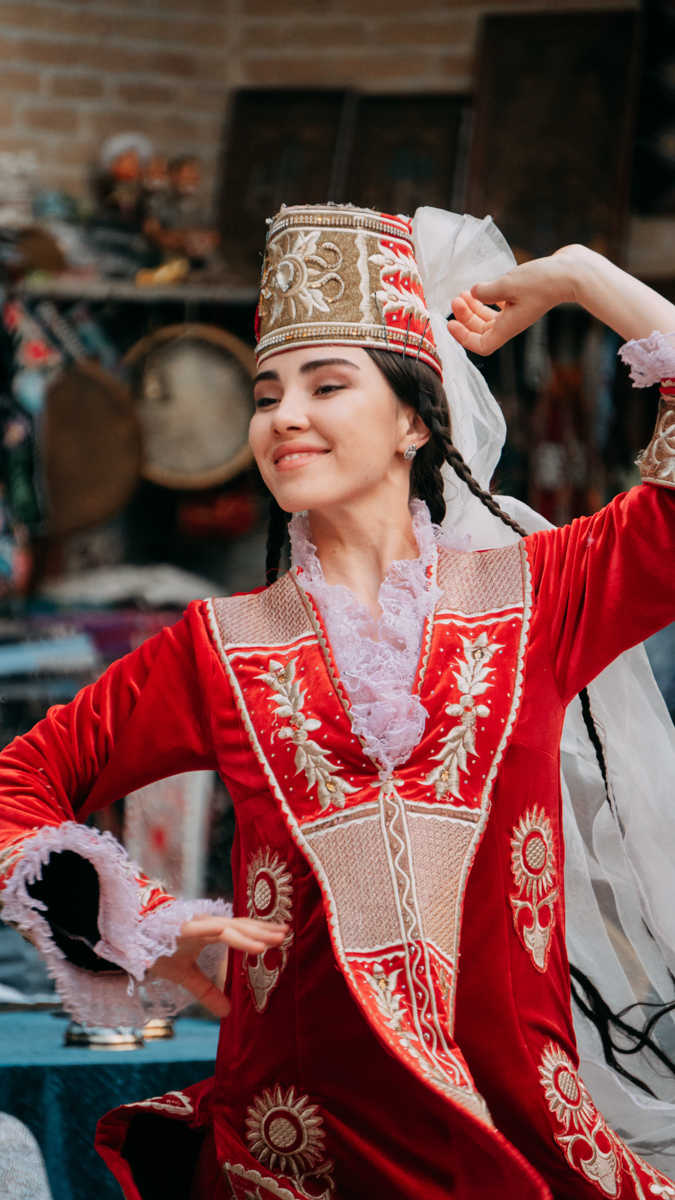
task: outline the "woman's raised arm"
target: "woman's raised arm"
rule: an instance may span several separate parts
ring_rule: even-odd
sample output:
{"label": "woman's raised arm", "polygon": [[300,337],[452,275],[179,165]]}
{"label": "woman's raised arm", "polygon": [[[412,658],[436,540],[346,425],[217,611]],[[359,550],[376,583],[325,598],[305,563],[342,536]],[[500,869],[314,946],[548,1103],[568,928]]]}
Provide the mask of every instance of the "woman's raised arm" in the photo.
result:
{"label": "woman's raised arm", "polygon": [[664,334],[675,334],[675,306],[654,290],[622,270],[603,256],[582,245],[568,245],[550,256],[523,263],[491,282],[477,284],[453,300],[454,320],[449,323],[450,332],[465,349],[481,355],[491,354],[513,337],[526,329],[552,308],[561,303],[577,303],[626,339],[646,339],[654,330]]}

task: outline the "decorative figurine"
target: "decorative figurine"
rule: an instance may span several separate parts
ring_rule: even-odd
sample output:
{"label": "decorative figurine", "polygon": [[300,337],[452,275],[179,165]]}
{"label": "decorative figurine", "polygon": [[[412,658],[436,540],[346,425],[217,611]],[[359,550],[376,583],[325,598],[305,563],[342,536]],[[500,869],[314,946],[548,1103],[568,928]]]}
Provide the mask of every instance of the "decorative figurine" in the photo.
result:
{"label": "decorative figurine", "polygon": [[200,264],[209,259],[219,242],[219,233],[209,226],[201,194],[202,174],[199,159],[193,155],[182,155],[170,161],[168,167],[168,190],[157,189],[150,198],[143,227],[146,236],[168,256],[185,255],[192,264]]}

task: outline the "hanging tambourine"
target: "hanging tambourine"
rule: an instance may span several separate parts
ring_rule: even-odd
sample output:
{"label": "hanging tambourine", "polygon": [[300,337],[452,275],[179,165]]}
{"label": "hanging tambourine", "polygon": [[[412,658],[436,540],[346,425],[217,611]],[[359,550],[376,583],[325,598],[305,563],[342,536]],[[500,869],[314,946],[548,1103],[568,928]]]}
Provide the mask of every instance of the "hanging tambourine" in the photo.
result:
{"label": "hanging tambourine", "polygon": [[54,375],[46,387],[41,440],[47,493],[47,529],[50,535],[62,536],[103,522],[123,509],[138,483],[141,457],[140,431],[129,389],[110,372],[89,361],[81,360],[65,366]]}
{"label": "hanging tambourine", "polygon": [[251,455],[248,443],[248,425],[252,410],[251,385],[255,362],[252,350],[239,339],[212,326],[201,324],[165,326],[135,344],[125,357],[142,432],[143,444],[142,476],[165,487],[177,489],[207,488],[231,479],[251,463]]}

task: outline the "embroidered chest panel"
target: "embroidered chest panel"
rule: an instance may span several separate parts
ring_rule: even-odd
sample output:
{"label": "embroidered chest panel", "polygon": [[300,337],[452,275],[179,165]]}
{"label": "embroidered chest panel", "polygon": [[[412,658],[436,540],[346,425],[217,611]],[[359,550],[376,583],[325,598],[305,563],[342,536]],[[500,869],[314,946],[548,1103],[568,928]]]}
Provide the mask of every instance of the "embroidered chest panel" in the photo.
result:
{"label": "embroidered chest panel", "polygon": [[407,762],[388,775],[368,757],[351,727],[348,706],[318,612],[289,575],[259,595],[210,603],[212,630],[253,749],[282,812],[289,832],[312,866],[320,885],[334,950],[347,979],[370,1020],[386,1043],[434,1088],[485,1120],[487,1113],[452,1037],[458,947],[463,898],[470,869],[488,814],[492,785],[517,715],[529,618],[530,588],[526,556],[519,545],[483,554],[439,554],[440,603],[425,630],[415,686],[429,715],[424,735]]}

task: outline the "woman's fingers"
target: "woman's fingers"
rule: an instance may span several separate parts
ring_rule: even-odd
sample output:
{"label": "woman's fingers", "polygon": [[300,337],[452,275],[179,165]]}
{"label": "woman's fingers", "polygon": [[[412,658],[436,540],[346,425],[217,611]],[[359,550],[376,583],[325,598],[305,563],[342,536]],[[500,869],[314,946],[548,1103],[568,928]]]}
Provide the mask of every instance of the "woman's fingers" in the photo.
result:
{"label": "woman's fingers", "polygon": [[247,953],[257,955],[272,947],[281,945],[288,932],[288,925],[246,918],[214,918],[207,916],[197,917],[182,924],[177,953],[197,958],[202,949],[209,945],[222,944]]}
{"label": "woman's fingers", "polygon": [[[488,323],[493,322],[499,315],[494,308],[487,305],[470,292],[465,293],[466,304],[476,318],[480,319]],[[497,304],[501,311],[506,307],[506,301],[502,299],[496,299],[490,303]]]}
{"label": "woman's fingers", "polygon": [[496,338],[493,329],[486,332],[473,332],[457,320],[449,322],[448,328],[453,337],[468,351],[484,356],[490,354],[503,342]]}
{"label": "woman's fingers", "polygon": [[237,918],[198,916],[182,924],[181,931],[181,938],[198,938],[214,942],[221,941],[229,941],[230,934],[236,930],[274,944],[287,933],[288,927],[284,924],[245,918]]}
{"label": "woman's fingers", "polygon": [[[485,319],[482,315],[475,312],[469,301],[469,293],[463,293],[453,300],[452,308],[455,319],[459,322],[467,329],[474,332],[483,332],[485,324]],[[493,319],[495,314],[489,309],[485,309]]]}

